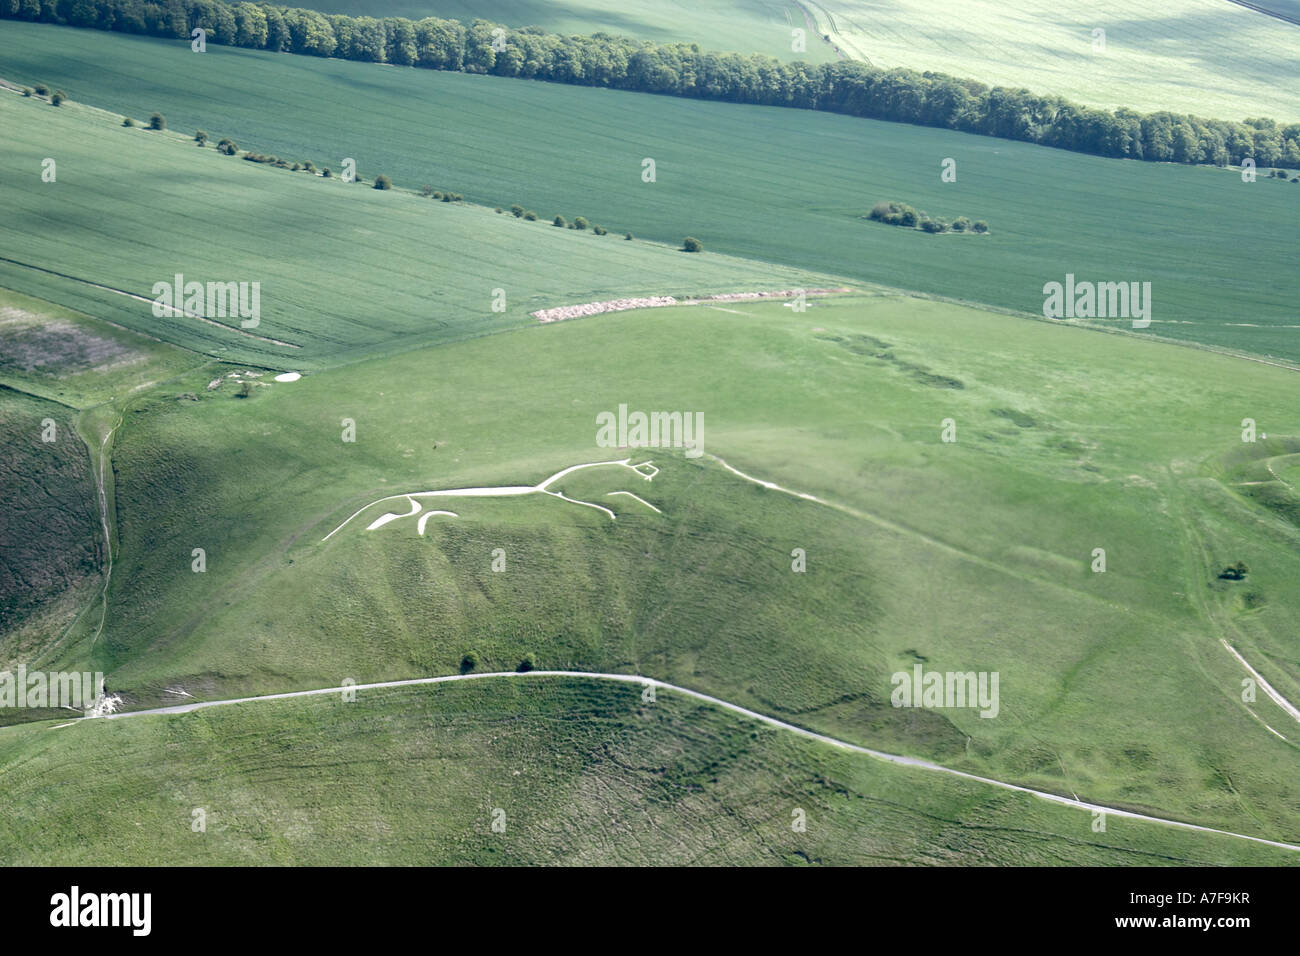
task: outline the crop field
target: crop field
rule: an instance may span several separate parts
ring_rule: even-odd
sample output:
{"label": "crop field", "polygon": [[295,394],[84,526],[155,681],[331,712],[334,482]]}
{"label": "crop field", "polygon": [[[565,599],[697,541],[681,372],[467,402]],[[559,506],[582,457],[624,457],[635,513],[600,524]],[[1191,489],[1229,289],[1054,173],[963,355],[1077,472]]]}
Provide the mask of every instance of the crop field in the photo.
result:
{"label": "crop field", "polygon": [[[490,314],[491,290],[504,280],[454,275],[426,285],[439,249],[460,249],[469,230],[528,281],[527,295],[583,302],[577,286],[618,294],[671,292],[696,270],[709,287],[747,288],[663,249],[663,270],[636,278],[596,254],[647,261],[612,241],[625,231],[670,245],[695,235],[713,252],[1042,315],[1044,284],[1074,276],[1152,282],[1151,334],[1300,362],[1291,251],[1300,185],[1264,177],[1245,184],[1237,171],[1112,160],[977,136],[796,110],[719,103],[213,47],[198,57],[183,44],[9,22],[0,37],[0,74],[16,82],[57,82],[75,99],[143,120],[158,109],[174,130],[235,136],[241,147],[335,167],[351,156],[366,179],[385,173],[407,191],[428,183],[489,207],[522,204],[544,218],[581,215],[612,230],[609,237],[563,234],[554,239],[555,260],[534,254],[536,223],[485,222],[481,211],[398,203],[395,196],[294,177],[189,146],[215,190],[227,188],[285,190],[274,216],[340,216],[348,221],[282,256],[303,279],[284,278],[284,297],[355,288],[360,280],[339,263],[350,259],[387,284],[388,294],[366,298],[368,310],[393,316],[390,337],[406,336],[439,285],[457,316],[474,309],[473,329],[486,330],[521,320],[523,309]],[[332,297],[310,311],[327,313],[331,343],[308,343],[308,315],[274,315],[268,282],[266,336],[303,344],[303,355],[242,336],[234,356],[290,368],[323,347],[359,355],[359,332]],[[204,205],[199,227],[184,237],[186,218],[167,216],[167,248],[211,249],[209,222],[218,221],[236,249],[222,250],[223,261],[264,261],[237,221],[268,206],[233,199]],[[862,218],[875,202],[896,199],[944,216],[988,220],[989,236],[932,235],[888,228]],[[161,199],[157,183],[141,179],[99,187],[130,202],[140,232],[158,230],[146,209]],[[69,211],[59,243],[62,255],[103,260],[97,234]],[[389,232],[420,235],[421,252],[404,255],[361,221],[378,204],[397,206]],[[37,162],[59,139],[50,133],[73,119],[18,125],[25,163]],[[11,201],[34,218],[21,221],[24,246],[45,241],[33,229],[49,201],[15,189]],[[569,245],[584,249],[570,290],[544,284]],[[59,148],[114,155],[110,142],[145,132],[119,130],[106,120],[93,142]],[[280,89],[286,108],[272,117],[257,104],[260,90]],[[429,342],[467,333],[457,320],[440,315]],[[26,277],[18,288],[54,300],[52,277]],[[345,205],[320,207],[321,186],[349,194]],[[191,326],[186,333],[210,350],[220,332]],[[143,150],[129,154],[136,164],[174,161]],[[940,181],[945,158],[956,161],[956,182]],[[656,162],[655,183],[641,180],[645,157]],[[179,182],[169,201],[195,204]],[[157,268],[133,279],[147,293]],[[465,220],[467,229],[442,232],[440,224]],[[328,264],[333,277],[302,268]],[[4,109],[42,109],[28,101]],[[402,121],[414,108],[422,122]],[[13,287],[13,267],[0,272]]]}
{"label": "crop field", "polygon": [[[456,19],[467,25],[478,17],[514,27],[539,26],[553,33],[576,34],[610,33],[667,43],[697,43],[708,49],[749,53],[757,52],[787,60],[828,61],[836,58],[834,51],[811,30],[799,4],[785,0],[705,0],[691,3],[684,0],[624,0],[615,6],[591,0],[567,0],[562,4],[547,0],[329,0],[322,0],[313,9],[356,16],[400,16],[416,19],[433,16]],[[805,29],[805,49],[800,53],[793,50],[791,29]]]}
{"label": "crop field", "polygon": [[[1267,171],[1122,161],[946,131],[825,114],[264,52],[0,20],[0,866],[417,865],[1294,866],[1300,863],[1300,299],[1294,259],[1300,184]],[[1131,107],[1153,76],[1186,92],[1243,99],[1267,115],[1286,24],[1233,6],[1179,0],[1157,15],[1103,3],[1114,73],[1087,77],[1070,45],[1082,5],[1022,5],[1023,24],[980,2],[963,15],[901,1],[805,4],[843,43],[949,50],[984,80],[990,35],[1015,33],[997,55]],[[570,4],[335,0],[347,13],[464,16],[765,50],[804,16],[798,3]],[[204,303],[156,315],[155,296],[177,277],[259,295],[251,314]],[[50,673],[50,700],[14,703],[14,668]],[[1241,20],[1243,41],[1192,64],[1194,43]],[[56,674],[96,676],[84,702],[53,700]],[[1076,305],[1108,299],[1126,314],[1074,317]],[[1051,283],[1067,284],[1068,316],[1050,318]]]}
{"label": "crop field", "polygon": [[[1277,80],[1292,73],[1300,51],[1300,27],[1223,0],[1165,0],[1155,5],[1123,0],[1020,0],[1013,4],[991,0],[962,0],[960,17],[949,7],[922,0],[810,0],[808,6],[819,26],[848,55],[879,66],[938,71],[978,79],[986,84],[1028,88],[1101,108],[1127,107],[1141,111],[1168,110],[1235,119],[1264,115],[1284,122],[1300,118],[1300,91]],[[1104,39],[1104,48],[1094,48],[1094,41]]]}
{"label": "crop field", "polygon": [[[0,239],[8,253],[0,271],[8,284],[192,350],[276,367],[302,369],[426,343],[464,338],[534,321],[526,314],[537,307],[641,294],[712,293],[818,284],[811,272],[736,260],[725,256],[688,257],[667,246],[553,228],[549,220],[530,222],[483,209],[262,166],[198,148],[186,137],[122,128],[117,117],[71,104],[57,111],[36,100],[0,94],[0,120],[17,135],[3,156],[6,184]],[[176,272],[198,281],[228,281],[239,275],[261,283],[262,317],[257,328],[243,329],[237,317],[220,324],[171,315],[153,316],[153,285],[172,281]],[[59,179],[38,191],[20,185],[20,172],[53,154]],[[108,221],[129,241],[104,255],[103,234]],[[301,228],[315,237],[307,244],[285,247],[285,228]],[[494,288],[504,288],[506,311],[493,312]],[[559,268],[569,261],[582,261],[581,271]],[[200,177],[204,188],[196,192],[189,177]]]}
{"label": "crop field", "polygon": [[[322,0],[317,9],[354,15],[456,18],[467,24],[479,17],[514,27],[537,25],[558,33],[610,32],[661,42],[698,42],[703,48],[821,62],[841,55],[883,67],[942,72],[996,86],[1022,87],[1096,107],[1175,111],[1230,120],[1262,115],[1284,121],[1300,119],[1300,92],[1280,79],[1293,74],[1300,51],[1300,27],[1223,0],[1166,0],[1154,5],[1125,0],[1016,0],[961,0],[960,9],[926,0],[808,0],[798,3],[769,0],[701,0],[692,3],[631,0],[612,9],[593,0]],[[1256,4],[1300,19],[1300,4],[1283,0]],[[791,51],[791,27],[807,30],[805,53]],[[1094,49],[1094,29],[1105,30],[1105,49]]]}

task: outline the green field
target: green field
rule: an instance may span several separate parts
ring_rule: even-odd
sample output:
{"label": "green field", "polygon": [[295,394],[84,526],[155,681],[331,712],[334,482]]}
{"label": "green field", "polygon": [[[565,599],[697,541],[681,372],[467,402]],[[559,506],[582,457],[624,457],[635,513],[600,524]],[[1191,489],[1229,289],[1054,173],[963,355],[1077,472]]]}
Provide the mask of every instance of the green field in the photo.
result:
{"label": "green field", "polygon": [[[177,690],[205,699],[453,672],[469,650],[486,670],[508,670],[530,652],[540,667],[646,673],[869,746],[922,756],[1002,779],[1271,838],[1295,838],[1295,751],[1287,715],[1265,697],[1248,707],[1237,699],[1242,669],[1218,641],[1224,636],[1290,700],[1300,697],[1295,641],[1296,523],[1236,485],[1240,461],[1295,452],[1294,373],[1230,357],[907,298],[882,295],[821,301],[800,316],[774,303],[662,309],[569,321],[349,365],[236,398],[228,386],[205,392],[206,370],[131,399],[115,447],[118,552],[103,637],[66,645],[60,664],[102,670],[133,707],[175,702]],[[621,456],[595,446],[595,414],[623,403],[635,408],[702,410],[707,423],[705,449],[748,474],[826,499],[822,506],[746,483],[713,460],[661,449],[642,453],[663,470],[649,483],[618,473],[575,473],[558,486],[569,497],[606,504],[619,518],[548,498],[456,500],[419,535],[412,519],[366,531],[385,511],[406,513],[405,501],[372,507],[328,540],[322,538],[369,501],[406,492],[535,483],[569,465]],[[889,676],[923,661],[927,668],[1000,672],[1004,698],[998,719],[891,708]],[[1240,588],[1215,580],[1218,569],[1242,559],[1253,569]],[[1269,437],[1245,447],[1238,423],[1249,415]],[[810,571],[792,573],[791,549],[805,548]],[[1095,547],[1107,549],[1107,573],[1088,570]],[[940,442],[942,419],[956,419],[958,442]],[[191,570],[194,547],[206,549],[206,572]],[[342,442],[343,418],[356,421],[356,442]],[[663,514],[609,492],[635,492]],[[497,548],[508,560],[504,575],[490,569]]]}
{"label": "green field", "polygon": [[[593,0],[320,0],[312,8],[353,15],[457,18],[467,23],[478,17],[516,27],[535,24],[554,32],[584,35],[601,31],[663,42],[699,43],[703,48],[823,62],[841,54],[886,68],[903,67],[975,79],[991,86],[1021,87],[1102,108],[1126,107],[1143,111],[1167,110],[1223,119],[1269,116],[1283,122],[1300,119],[1300,92],[1281,79],[1293,74],[1300,51],[1300,28],[1222,0],[1165,0],[1155,7],[1128,0],[1016,0],[963,0],[959,10],[927,0],[808,0],[802,4],[772,0],[706,0],[692,3],[625,0],[614,10]],[[807,29],[805,11],[817,26],[806,34],[806,54],[791,53],[791,26]],[[1093,52],[1093,28],[1106,30],[1106,52]],[[1300,4],[1274,3],[1272,8],[1300,17]]]}
{"label": "green field", "polygon": [[[116,866],[145,865],[805,865],[1058,865],[1067,861],[1097,865],[1294,864],[1293,852],[1111,817],[1104,833],[1092,833],[1090,814],[1010,793],[854,756],[667,694],[646,705],[635,687],[541,678],[362,692],[353,704],[322,697],[211,710],[182,716],[91,722],[64,729],[0,730],[0,772],[9,802],[0,865],[99,865],[109,845]],[[804,833],[791,829],[796,808],[807,816]],[[204,832],[193,831],[195,809],[205,811]]]}
{"label": "green field", "polygon": [[[173,129],[233,136],[242,147],[333,167],[352,156],[366,179],[384,172],[408,190],[427,183],[489,206],[525,205],[544,217],[582,215],[613,230],[674,244],[687,234],[701,238],[707,250],[1041,315],[1044,284],[1072,274],[1093,281],[1151,281],[1153,298],[1151,333],[1297,361],[1293,227],[1300,186],[1265,178],[1247,185],[1235,171],[1104,159],[978,136],[794,110],[736,105],[212,47],[200,57],[178,43],[12,22],[0,37],[0,75],[19,82],[51,81],[79,100],[143,119],[160,109]],[[303,278],[284,280],[290,302],[326,290],[354,289],[386,328],[359,329],[338,298],[314,302],[331,329],[329,346],[307,340],[317,320],[265,307],[270,337],[304,343],[301,357],[244,338],[236,355],[287,368],[322,347],[364,355],[361,339],[411,336],[415,315],[473,312],[475,330],[501,327],[523,313],[486,314],[490,288],[522,281],[537,300],[580,301],[578,286],[625,294],[679,290],[688,274],[682,256],[663,250],[663,270],[639,274],[595,255],[647,260],[589,235],[562,234],[553,240],[554,258],[533,254],[536,224],[484,222],[479,211],[430,207],[360,188],[338,207],[319,203],[324,184],[336,195],[347,188],[273,170],[192,148],[196,173],[176,174],[173,188],[139,177],[117,178],[91,157],[125,155],[144,172],[176,158],[145,150],[122,153],[134,132],[103,126],[71,138],[72,118],[20,119],[49,107],[15,101],[2,107],[18,141],[5,157],[9,171],[32,170],[56,147],[74,161],[63,176],[73,185],[77,158],[131,235],[171,251],[179,241],[206,258],[259,264],[270,247]],[[154,274],[127,273],[127,254],[105,255],[101,234],[71,202],[55,220],[49,210],[64,194],[39,199],[7,174],[3,201],[23,214],[7,217],[0,241],[56,257],[146,292]],[[988,220],[988,237],[933,236],[880,226],[862,218],[875,201],[902,200],[937,215]],[[432,281],[438,252],[458,251],[468,230],[480,236],[485,250],[466,258],[501,262],[501,278]],[[128,325],[121,296],[59,288],[0,264],[5,284],[86,310],[110,307]],[[363,222],[366,214],[396,206],[387,232],[421,237],[420,252],[393,246]],[[282,224],[240,226],[269,205],[220,192],[275,189]],[[191,175],[202,175],[213,191],[188,240],[179,207],[200,204],[188,191]],[[569,241],[584,249],[568,286],[554,281]],[[313,229],[313,243],[285,250],[280,225]],[[269,115],[257,101],[266,89],[281,90],[284,112]],[[390,291],[375,298],[358,284],[378,271]],[[940,182],[940,163],[947,156],[957,160],[957,182]],[[210,327],[187,331],[204,348],[216,347]],[[657,182],[640,179],[645,157],[656,159]],[[232,248],[212,249],[212,232],[232,237]],[[454,338],[455,328],[438,328],[427,340]],[[161,205],[170,212],[156,223],[147,210]],[[343,261],[356,261],[363,278],[350,274]],[[440,227],[459,218],[466,230]]]}
{"label": "green field", "polygon": [[[190,349],[279,368],[304,369],[535,322],[526,313],[539,307],[641,294],[707,293],[817,285],[812,273],[715,255],[691,256],[670,247],[570,230],[473,207],[276,169],[199,149],[184,136],[121,128],[119,118],[72,104],[56,110],[41,101],[0,94],[0,121],[16,134],[3,158],[6,216],[0,226],[5,257],[38,269],[0,260],[0,274],[8,285]],[[200,281],[260,281],[262,319],[256,329],[242,330],[236,318],[219,326],[184,317],[152,315],[152,285],[178,273]],[[58,164],[56,183],[40,183],[41,158],[53,155]],[[314,238],[295,247],[284,242],[285,229],[297,229]],[[492,311],[495,287],[506,290],[506,312]],[[90,285],[78,279],[134,293],[144,302]],[[104,249],[106,230],[126,240]],[[565,209],[571,219],[583,210]]]}
{"label": "green field", "polygon": [[[1103,108],[1126,107],[1140,111],[1165,110],[1232,119],[1266,115],[1283,122],[1300,118],[1300,90],[1278,80],[1293,73],[1300,50],[1300,27],[1222,0],[1166,0],[1154,5],[1125,0],[1019,0],[1011,4],[997,0],[962,0],[960,13],[926,0],[809,0],[820,29],[850,56],[884,67],[906,67],[972,77],[987,84],[1027,88]],[[1105,30],[1105,50],[1093,52],[1093,29]]]}
{"label": "green field", "polygon": [[[1,89],[0,434],[7,450],[0,545],[0,661],[104,672],[123,709],[516,667],[646,675],[851,743],[1065,796],[1275,841],[1300,844],[1300,594],[1300,429],[1295,369],[1261,356],[1295,360],[1294,186],[1220,170],[1113,161],[951,133],[816,114],[210,48],[60,29],[8,23],[0,38],[0,78],[64,86],[76,99],[60,108]],[[0,744],[4,863],[365,863],[1296,864],[1296,852],[1117,818],[1095,833],[1088,812],[844,751],[668,691],[648,704],[634,685],[537,675],[248,704],[112,721],[1,711]],[[1153,334],[1041,318],[1042,286],[1065,276],[1153,283]],[[179,272],[196,279],[261,281],[263,315],[256,329],[151,315],[151,286]],[[1000,675],[998,711],[892,705],[892,675],[914,669]],[[733,299],[537,323],[531,310],[627,296],[846,286],[853,291],[796,302]],[[598,418],[619,408],[703,416],[702,454],[601,441]],[[395,179],[389,192],[243,161],[191,142],[194,127],[254,150]],[[860,218],[881,198],[990,221],[991,235],[933,236]],[[167,114],[171,132],[128,129],[108,110]],[[610,236],[550,226],[554,214],[605,224]],[[468,205],[415,194],[421,183],[465,193]],[[1282,697],[1242,695],[1251,667]],[[492,211],[518,202],[543,218],[535,223]],[[958,157],[958,182],[939,182],[942,157]],[[641,157],[658,158],[658,182],[641,182]],[[705,240],[701,255],[677,250],[687,233]],[[209,813],[207,834],[190,831],[192,809]],[[793,808],[808,810],[808,833],[790,829]],[[57,159],[57,183],[40,181],[43,158]],[[45,418],[58,424],[58,443],[39,441]],[[489,828],[495,807],[511,820],[504,835]],[[287,102],[264,112],[268,88]]]}
{"label": "green field", "polygon": [[797,3],[780,0],[707,0],[693,3],[682,0],[624,0],[615,6],[595,0],[567,0],[563,4],[543,0],[326,0],[314,3],[312,10],[358,16],[403,16],[412,19],[433,16],[456,19],[467,24],[480,17],[512,27],[539,26],[551,32],[567,34],[611,33],[668,43],[698,43],[706,49],[749,53],[758,52],[785,60],[832,61],[837,55],[810,30],[805,37],[805,49],[801,54],[792,49],[792,27],[807,29],[807,22]]}

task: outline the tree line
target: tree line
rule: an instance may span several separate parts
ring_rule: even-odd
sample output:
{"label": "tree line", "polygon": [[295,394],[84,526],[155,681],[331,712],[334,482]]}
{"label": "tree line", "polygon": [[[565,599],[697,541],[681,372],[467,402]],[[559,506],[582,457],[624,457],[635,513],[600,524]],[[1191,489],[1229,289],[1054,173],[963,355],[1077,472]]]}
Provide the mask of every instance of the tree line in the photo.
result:
{"label": "tree line", "polygon": [[780,61],[770,56],[702,51],[697,44],[659,44],[606,34],[563,36],[532,27],[513,30],[480,18],[467,25],[451,19],[327,15],[311,10],[223,0],[0,0],[0,17],[174,38],[188,38],[201,27],[210,43],[268,50],[744,103],[809,109],[1001,137],[1102,156],[1182,163],[1240,164],[1250,158],[1260,167],[1300,166],[1300,123],[1282,125],[1267,117],[1228,121],[1162,111],[1143,114],[1125,107],[1111,111],[1074,104],[1060,97],[985,84],[940,73],[876,68],[853,60],[822,64]]}

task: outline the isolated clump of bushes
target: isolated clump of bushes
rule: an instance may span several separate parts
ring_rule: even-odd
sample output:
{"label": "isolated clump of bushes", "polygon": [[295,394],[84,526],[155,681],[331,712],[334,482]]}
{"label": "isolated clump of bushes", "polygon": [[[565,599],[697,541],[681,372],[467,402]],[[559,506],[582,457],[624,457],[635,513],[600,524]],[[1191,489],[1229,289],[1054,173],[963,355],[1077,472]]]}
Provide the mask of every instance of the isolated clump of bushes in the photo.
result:
{"label": "isolated clump of bushes", "polygon": [[1218,575],[1218,579],[1229,580],[1241,580],[1245,579],[1248,573],[1248,568],[1243,562],[1239,561],[1235,564],[1227,567]]}
{"label": "isolated clump of bushes", "polygon": [[377,176],[373,186],[374,189],[383,190],[390,190],[392,187],[391,179],[387,175],[381,174]]}
{"label": "isolated clump of bushes", "polygon": [[697,253],[703,250],[702,242],[696,238],[688,236],[684,238],[683,243],[682,250],[691,253]]}
{"label": "isolated clump of bushes", "polygon": [[988,224],[982,220],[972,222],[969,218],[962,216],[950,222],[944,219],[932,217],[923,210],[918,211],[907,203],[895,201],[880,201],[873,206],[866,218],[887,224],[909,228],[917,228],[932,234],[951,232],[984,234],[988,232]]}
{"label": "isolated clump of bushes", "polygon": [[63,102],[65,102],[67,98],[65,93],[61,90],[56,90],[51,96],[51,104],[56,107],[61,106]]}
{"label": "isolated clump of bushes", "polygon": [[159,113],[155,113],[151,115],[149,122],[149,129],[157,131],[161,131],[166,129],[166,122],[164,117]]}

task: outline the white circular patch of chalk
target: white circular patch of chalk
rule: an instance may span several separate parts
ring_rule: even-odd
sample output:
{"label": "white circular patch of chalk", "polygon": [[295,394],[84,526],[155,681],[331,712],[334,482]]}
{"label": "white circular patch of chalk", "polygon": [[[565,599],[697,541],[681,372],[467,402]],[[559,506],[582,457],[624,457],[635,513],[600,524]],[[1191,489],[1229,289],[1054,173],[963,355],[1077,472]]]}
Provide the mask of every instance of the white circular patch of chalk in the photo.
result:
{"label": "white circular patch of chalk", "polygon": [[279,382],[293,382],[299,380],[301,377],[300,373],[294,372],[285,372],[274,377],[274,381]]}

